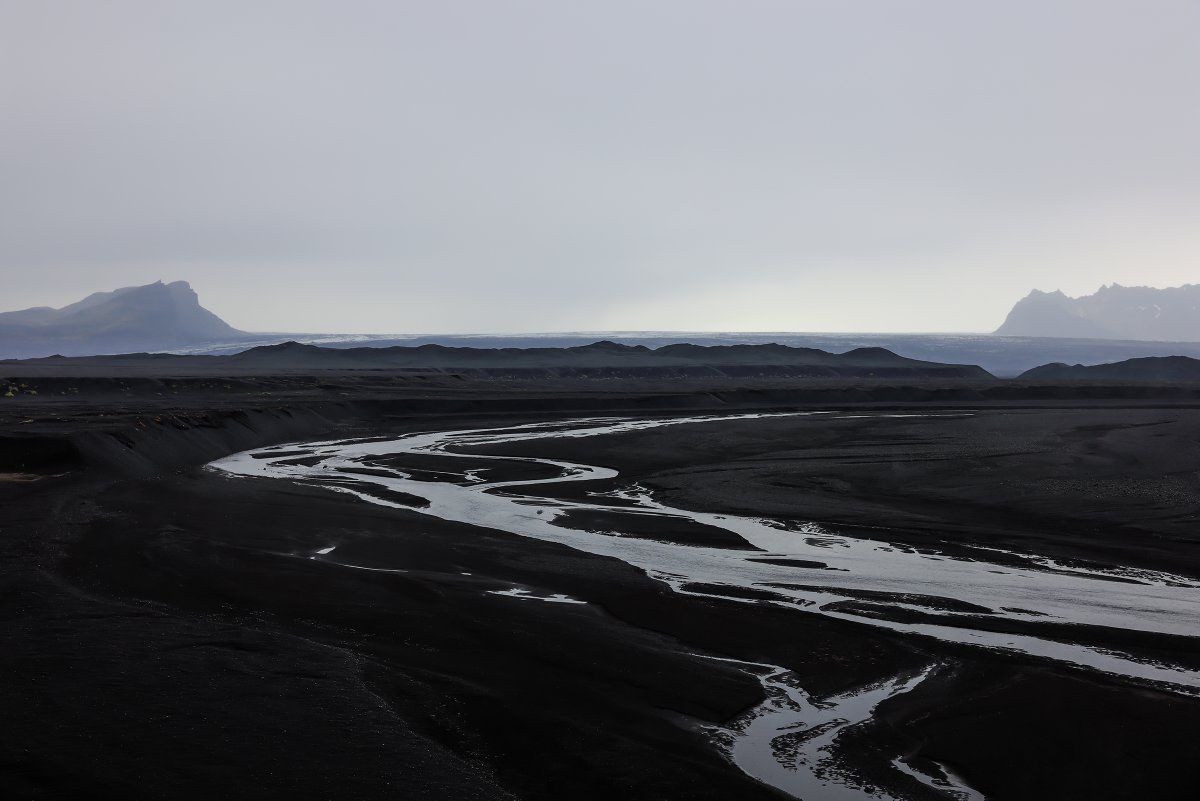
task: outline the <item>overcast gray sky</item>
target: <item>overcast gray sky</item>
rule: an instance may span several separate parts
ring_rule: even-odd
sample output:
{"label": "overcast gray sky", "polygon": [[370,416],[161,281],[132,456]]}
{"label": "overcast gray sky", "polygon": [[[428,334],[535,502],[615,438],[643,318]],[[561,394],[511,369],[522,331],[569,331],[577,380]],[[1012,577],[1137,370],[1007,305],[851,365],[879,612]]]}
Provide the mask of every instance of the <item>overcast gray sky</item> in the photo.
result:
{"label": "overcast gray sky", "polygon": [[1195,0],[908,0],[528,0],[318,1],[0,0],[0,309],[65,304],[94,291],[158,280],[189,279],[207,306],[238,327],[255,330],[417,333],[583,330],[980,331],[997,326],[1013,302],[1035,287],[1082,294],[1110,282],[1167,286],[1200,281],[1200,6]]}

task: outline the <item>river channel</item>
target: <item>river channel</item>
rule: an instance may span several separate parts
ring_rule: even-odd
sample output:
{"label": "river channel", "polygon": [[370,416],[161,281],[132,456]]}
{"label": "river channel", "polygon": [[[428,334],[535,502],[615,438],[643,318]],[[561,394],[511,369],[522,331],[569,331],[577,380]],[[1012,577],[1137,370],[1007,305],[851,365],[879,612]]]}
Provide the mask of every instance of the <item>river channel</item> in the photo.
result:
{"label": "river channel", "polygon": [[[284,445],[235,454],[209,466],[230,475],[270,477],[317,484],[375,504],[411,509],[428,515],[563,544],[588,553],[618,558],[683,593],[714,595],[748,603],[775,603],[830,617],[958,644],[1014,652],[1191,695],[1200,694],[1200,673],[1186,666],[1151,661],[1120,650],[1072,642],[1061,634],[1070,625],[1190,637],[1200,630],[1200,585],[1188,578],[1158,572],[1064,565],[1046,558],[978,548],[951,553],[847,536],[817,524],[673,509],[636,484],[622,484],[617,471],[606,467],[551,459],[474,455],[472,447],[557,438],[603,437],[650,428],[765,416],[736,415],[659,418],[588,418],[496,428],[427,432],[400,436]],[[767,702],[720,731],[731,759],[750,775],[802,798],[888,799],[887,793],[838,772],[834,746],[839,731],[869,719],[876,704],[912,689],[931,669],[832,698],[812,698],[780,667],[745,664],[764,684]],[[636,522],[651,516],[722,529],[745,542],[745,547],[731,548],[663,541],[648,537]],[[947,772],[895,763],[897,768],[948,798],[972,801],[983,797]],[[553,498],[553,484],[595,482],[604,488],[582,498]],[[583,513],[607,522],[601,527],[565,527],[566,518]],[[576,603],[567,595],[532,596],[515,587],[505,593],[526,600]],[[439,456],[438,470],[405,468],[404,458],[426,459]],[[307,556],[340,565],[336,542]],[[509,480],[489,479],[506,465]]]}

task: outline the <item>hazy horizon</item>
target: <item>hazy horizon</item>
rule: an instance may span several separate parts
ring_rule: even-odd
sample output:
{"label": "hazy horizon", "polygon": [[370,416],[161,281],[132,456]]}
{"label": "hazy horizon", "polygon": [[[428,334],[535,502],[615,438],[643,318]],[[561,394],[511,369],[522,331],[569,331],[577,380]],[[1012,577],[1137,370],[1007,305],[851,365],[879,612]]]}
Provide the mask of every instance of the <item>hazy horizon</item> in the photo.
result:
{"label": "hazy horizon", "polygon": [[0,94],[7,120],[0,132],[0,269],[3,310],[69,304],[92,292],[161,281],[189,280],[206,307],[242,330],[382,334],[485,334],[628,331],[887,333],[982,333],[998,327],[1013,304],[1034,288],[1083,296],[1106,284],[1174,286],[1193,282],[1200,255],[1199,48],[1200,3],[1064,0],[979,7],[941,0],[917,3],[760,2],[442,3],[275,1],[28,3],[0,0]]}
{"label": "hazy horizon", "polygon": [[[334,331],[242,329],[241,332],[254,337],[288,336],[292,335],[305,337],[305,342],[322,343],[321,337],[329,337],[329,342],[352,341],[371,342],[377,339],[465,338],[538,338],[605,337],[603,336],[658,338],[679,335],[699,335],[703,337],[743,336],[753,338],[772,336],[797,337],[921,337],[963,337],[992,336],[992,329],[976,331],[820,331],[789,330],[667,329],[607,329],[490,331]],[[156,283],[170,284],[177,281],[189,283],[185,277]],[[101,290],[102,295],[114,290],[133,289],[129,287],[116,287],[111,290]],[[1137,285],[1132,289],[1163,289]],[[0,308],[0,313],[23,310]],[[1116,283],[1102,285],[1099,289],[1115,287]],[[204,306],[204,298],[199,296],[200,305]],[[1200,284],[1183,284],[1184,288]],[[85,300],[78,296],[76,301]]]}

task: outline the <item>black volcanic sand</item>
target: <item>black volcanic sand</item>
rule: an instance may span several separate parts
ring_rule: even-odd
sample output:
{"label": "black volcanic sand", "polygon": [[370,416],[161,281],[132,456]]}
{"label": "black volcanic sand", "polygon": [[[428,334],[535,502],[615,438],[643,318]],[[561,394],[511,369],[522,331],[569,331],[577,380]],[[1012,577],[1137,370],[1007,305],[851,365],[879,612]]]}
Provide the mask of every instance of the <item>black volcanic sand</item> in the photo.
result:
{"label": "black volcanic sand", "polygon": [[[939,661],[936,678],[883,706],[880,721],[848,737],[859,771],[882,778],[881,766],[898,754],[947,763],[993,799],[1187,798],[1199,784],[1200,702],[1019,658],[895,636],[755,601],[679,595],[622,563],[538,541],[366,504],[347,495],[278,480],[229,478],[188,465],[277,442],[489,424],[469,398],[423,399],[423,389],[395,404],[370,408],[316,397],[243,411],[226,395],[192,395],[168,407],[143,394],[122,407],[83,400],[0,409],[0,624],[5,692],[0,695],[0,795],[18,798],[632,798],[777,798],[723,760],[701,727],[728,720],[762,697],[757,680],[705,654],[786,665],[815,694],[840,692]],[[1197,575],[1185,469],[1198,443],[1194,410],[1108,408],[1066,410],[997,409],[966,420],[780,419],[673,427],[618,436],[488,448],[616,467],[675,505],[842,524],[926,547],[1007,546],[1090,562],[1123,562]],[[499,398],[514,423],[563,404],[549,396]],[[494,594],[515,588],[543,598],[561,593],[584,604],[553,603]],[[611,407],[671,409],[669,402],[630,395]],[[892,786],[918,800],[942,797],[913,782]],[[1124,476],[1138,492],[1114,492]]]}
{"label": "black volcanic sand", "polygon": [[[622,479],[649,487],[664,503],[681,508],[824,523],[854,535],[969,555],[971,544],[1043,555],[1071,564],[1125,565],[1200,577],[1200,488],[1195,469],[1200,462],[1200,411],[1188,408],[1096,408],[1044,409],[986,407],[969,411],[929,410],[935,416],[838,419],[831,415],[791,416],[657,428],[598,439],[501,444],[474,449],[491,454],[537,455],[568,460],[586,453],[596,464],[619,469]],[[989,561],[1004,558],[988,551]]]}
{"label": "black volcanic sand", "polygon": [[[91,500],[64,500],[63,514],[77,520],[79,539],[66,546],[60,577],[27,578],[4,672],[32,685],[29,692],[6,697],[8,731],[22,733],[4,756],[9,780],[33,797],[64,791],[59,765],[127,797],[233,794],[236,784],[284,797],[372,797],[392,786],[415,798],[503,797],[500,788],[522,798],[774,798],[722,760],[697,725],[727,720],[759,698],[758,681],[727,665],[691,655],[697,651],[756,659],[785,659],[830,689],[856,685],[926,661],[920,651],[849,628],[766,608],[748,618],[739,604],[680,597],[626,565],[547,544],[363,504],[332,493],[276,481],[231,479],[207,472],[113,485]],[[588,604],[548,603],[490,594],[515,587],[543,596],[563,593]],[[404,573],[356,569],[386,566]],[[63,580],[82,589],[64,594]]]}

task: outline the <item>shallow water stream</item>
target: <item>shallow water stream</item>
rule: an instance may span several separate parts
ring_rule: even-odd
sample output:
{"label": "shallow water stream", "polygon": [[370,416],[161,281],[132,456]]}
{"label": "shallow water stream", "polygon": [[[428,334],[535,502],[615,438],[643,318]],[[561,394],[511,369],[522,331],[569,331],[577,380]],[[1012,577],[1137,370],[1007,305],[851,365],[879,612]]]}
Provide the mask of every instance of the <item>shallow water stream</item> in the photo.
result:
{"label": "shallow water stream", "polygon": [[[739,415],[647,419],[593,418],[499,428],[422,433],[390,438],[280,446],[230,456],[209,466],[226,474],[283,478],[314,483],[384,506],[413,508],[396,498],[413,497],[429,502],[418,512],[563,544],[582,551],[621,559],[682,592],[739,598],[750,590],[762,602],[799,606],[809,612],[956,643],[1016,652],[1155,684],[1178,693],[1200,694],[1200,672],[1177,665],[1150,662],[1119,651],[1052,639],[1052,627],[1070,624],[1191,637],[1200,631],[1200,584],[1182,577],[1142,570],[1094,570],[1058,564],[1049,559],[976,549],[967,557],[840,535],[813,524],[783,526],[777,521],[683,510],[663,505],[638,486],[625,486],[578,501],[523,493],[558,483],[617,479],[618,473],[610,468],[546,459],[471,455],[470,446],[554,438],[596,437],[649,428],[765,416]],[[764,683],[768,701],[728,729],[730,757],[747,773],[801,797],[833,799],[891,798],[886,793],[838,772],[835,741],[841,730],[867,720],[879,702],[912,689],[925,675],[908,676],[833,698],[812,699],[778,667],[746,665]],[[736,549],[663,542],[620,530],[619,521],[646,515],[709,526],[737,535],[754,548]],[[934,776],[897,762],[896,769],[951,798],[982,798],[947,772]],[[601,513],[613,530],[581,530],[561,525],[571,513]],[[407,469],[403,457],[426,458],[433,455],[461,460],[463,469]],[[533,468],[537,476],[518,480],[489,481],[487,465]],[[999,633],[976,624],[998,620],[1021,624],[1026,632],[1045,626],[1047,633]],[[333,543],[310,556],[342,566]],[[537,600],[514,588],[511,597]]]}

